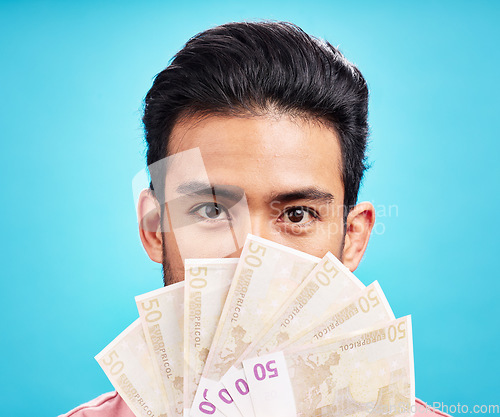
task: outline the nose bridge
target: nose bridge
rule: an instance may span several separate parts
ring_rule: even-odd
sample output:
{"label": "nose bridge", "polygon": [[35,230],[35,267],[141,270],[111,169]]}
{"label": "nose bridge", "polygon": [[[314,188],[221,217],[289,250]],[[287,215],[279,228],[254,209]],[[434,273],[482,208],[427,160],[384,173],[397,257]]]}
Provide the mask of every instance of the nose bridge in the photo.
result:
{"label": "nose bridge", "polygon": [[270,240],[276,240],[276,235],[277,231],[274,227],[273,220],[274,214],[270,215],[267,205],[261,204],[253,206],[249,200],[246,212],[244,216],[238,216],[238,220],[231,225],[235,228],[232,231],[235,235],[236,250],[225,257],[240,257],[245,240],[248,234],[250,234]]}
{"label": "nose bridge", "polygon": [[248,233],[267,239],[272,240],[272,224],[265,210],[249,210],[249,214],[245,221],[240,220],[236,228],[234,231],[238,237],[238,247],[236,251],[226,256],[228,257],[240,257],[245,239]]}
{"label": "nose bridge", "polygon": [[251,227],[251,232],[253,235],[261,237],[267,239],[271,239],[272,235],[272,226],[271,222],[268,217],[264,212],[259,210],[259,211],[251,213],[250,217]]}

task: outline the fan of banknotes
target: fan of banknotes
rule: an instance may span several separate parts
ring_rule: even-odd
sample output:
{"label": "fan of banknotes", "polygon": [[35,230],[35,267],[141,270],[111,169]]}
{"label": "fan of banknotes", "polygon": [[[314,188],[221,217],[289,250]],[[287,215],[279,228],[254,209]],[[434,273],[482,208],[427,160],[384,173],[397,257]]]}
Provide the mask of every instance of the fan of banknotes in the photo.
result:
{"label": "fan of banknotes", "polygon": [[189,259],[185,261],[185,281],[135,297],[140,317],[97,355],[96,359],[119,394],[137,417],[196,417],[203,416],[252,417],[409,415],[414,408],[415,394],[411,321],[409,316],[396,319],[377,281],[366,287],[337,259],[329,252],[321,259],[249,234],[239,259]]}

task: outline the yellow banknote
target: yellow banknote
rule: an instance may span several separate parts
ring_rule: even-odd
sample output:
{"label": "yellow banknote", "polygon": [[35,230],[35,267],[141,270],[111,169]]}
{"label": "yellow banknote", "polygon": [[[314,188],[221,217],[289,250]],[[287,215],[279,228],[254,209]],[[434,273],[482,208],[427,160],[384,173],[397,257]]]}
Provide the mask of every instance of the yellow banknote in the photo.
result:
{"label": "yellow banknote", "polygon": [[184,417],[189,416],[190,411],[212,341],[236,267],[238,259],[234,258],[224,258],[222,259],[186,259],[185,264],[184,327]]}
{"label": "yellow banknote", "polygon": [[[248,347],[261,330],[286,300],[300,285],[321,259],[256,236],[248,235],[232,282],[210,350],[197,393],[205,392],[205,397],[219,402],[220,411],[227,415],[231,412],[228,408],[232,399],[225,395],[226,390],[220,382],[221,378]],[[214,384],[219,384],[219,389],[214,391]]]}
{"label": "yellow banknote", "polygon": [[310,326],[294,336],[278,347],[278,349],[290,348],[291,346],[298,347],[335,337],[339,337],[343,334],[352,332],[361,329],[373,327],[374,325],[395,319],[393,312],[378,282],[379,281],[375,281],[359,293],[346,302],[340,308],[336,305],[329,309],[324,316],[319,319],[313,321]]}
{"label": "yellow banknote", "polygon": [[262,330],[236,364],[247,357],[258,356],[271,352],[306,329],[320,317],[324,316],[326,311],[337,310],[355,295],[361,292],[366,286],[331,253],[327,253],[304,281],[286,301],[267,326]]}
{"label": "yellow banknote", "polygon": [[167,406],[165,402],[165,395],[154,369],[154,365],[149,353],[142,326],[138,318],[95,357],[95,358],[117,391],[136,417],[167,417]]}
{"label": "yellow banknote", "polygon": [[184,282],[179,282],[139,296],[135,298],[148,348],[166,393],[166,401],[169,407],[168,412],[169,417],[179,417],[183,415],[183,398],[184,352],[183,335],[184,311],[183,307],[184,297]]}

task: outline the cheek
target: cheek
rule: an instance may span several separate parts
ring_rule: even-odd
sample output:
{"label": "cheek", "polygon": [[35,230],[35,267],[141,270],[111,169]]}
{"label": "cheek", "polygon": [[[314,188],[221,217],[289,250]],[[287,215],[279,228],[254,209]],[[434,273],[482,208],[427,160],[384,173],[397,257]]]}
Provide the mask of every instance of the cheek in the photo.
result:
{"label": "cheek", "polygon": [[[342,221],[328,223],[322,232],[321,242],[328,246],[328,251],[329,251],[338,258],[341,259],[342,252],[344,241],[344,230]],[[326,253],[325,251],[323,255]]]}
{"label": "cheek", "polygon": [[173,232],[168,232],[163,234],[165,243],[164,248],[166,261],[172,269],[178,269],[179,265],[183,265],[183,261],[181,256],[179,250],[175,236]]}
{"label": "cheek", "polygon": [[[338,257],[340,256],[343,244],[344,236],[343,205],[335,205],[333,206],[329,206],[321,216],[321,220],[317,225],[317,230],[315,240],[323,247],[327,247],[329,251]],[[312,241],[311,245],[315,245]]]}
{"label": "cheek", "polygon": [[329,223],[322,227],[314,237],[311,237],[310,241],[307,243],[307,247],[303,247],[301,250],[308,252],[313,255],[321,258],[329,251],[338,258],[341,256],[343,243],[343,230],[340,224]]}
{"label": "cheek", "polygon": [[340,259],[342,254],[343,240],[344,235],[342,222],[324,222],[319,225],[317,225],[314,232],[306,235],[297,235],[292,233],[280,234],[277,239],[271,239],[277,241],[282,244],[293,248],[317,257],[322,258],[328,251]]}
{"label": "cheek", "polygon": [[328,209],[326,215],[322,217],[322,221],[318,225],[318,231],[316,239],[319,243],[338,258],[340,259],[342,251],[344,239],[343,205],[336,205]]}

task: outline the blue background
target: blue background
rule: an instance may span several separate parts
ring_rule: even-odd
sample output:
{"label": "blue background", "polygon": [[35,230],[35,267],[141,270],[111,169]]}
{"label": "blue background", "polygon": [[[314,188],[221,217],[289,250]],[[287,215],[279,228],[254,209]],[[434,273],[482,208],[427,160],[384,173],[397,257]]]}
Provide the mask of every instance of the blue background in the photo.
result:
{"label": "blue background", "polygon": [[189,37],[211,26],[234,20],[266,18],[293,21],[311,34],[328,39],[362,70],[370,86],[371,167],[360,196],[374,203],[379,215],[376,229],[357,275],[367,284],[378,278],[397,316],[413,314],[417,396],[430,403],[437,401],[447,404],[500,404],[498,393],[499,295],[498,270],[499,200],[499,73],[500,7],[498,2],[421,2],[403,5],[398,2],[339,2],[306,1],[206,2],[0,2],[1,232],[1,306],[4,314],[0,347],[2,415],[14,416],[55,416],[112,388],[93,357],[137,316],[133,296],[161,286],[161,267],[149,260],[139,242],[131,189],[132,176],[145,166],[140,118],[142,100],[154,77]]}

